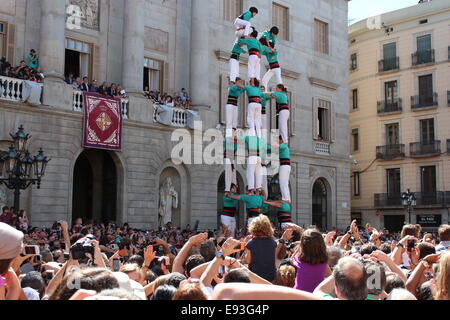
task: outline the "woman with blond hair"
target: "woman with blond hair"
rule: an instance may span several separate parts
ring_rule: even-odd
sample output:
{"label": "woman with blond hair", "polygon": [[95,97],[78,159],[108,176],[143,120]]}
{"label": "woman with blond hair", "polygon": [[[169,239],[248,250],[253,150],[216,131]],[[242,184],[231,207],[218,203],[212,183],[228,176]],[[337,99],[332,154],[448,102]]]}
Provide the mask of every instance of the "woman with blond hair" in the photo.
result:
{"label": "woman with blond hair", "polygon": [[252,238],[246,245],[246,260],[250,270],[259,276],[270,282],[275,281],[276,271],[276,267],[277,243],[274,239],[274,230],[268,217],[264,215],[260,215],[253,219],[249,227],[249,231]]}
{"label": "woman with blond hair", "polygon": [[446,252],[441,255],[439,261],[439,272],[436,279],[436,289],[435,300],[450,300],[450,252]]}

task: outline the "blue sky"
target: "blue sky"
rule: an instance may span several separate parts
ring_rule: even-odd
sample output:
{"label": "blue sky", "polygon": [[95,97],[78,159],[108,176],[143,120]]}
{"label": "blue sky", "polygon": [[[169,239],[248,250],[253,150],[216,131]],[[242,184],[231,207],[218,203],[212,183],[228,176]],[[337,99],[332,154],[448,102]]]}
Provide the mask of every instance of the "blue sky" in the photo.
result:
{"label": "blue sky", "polygon": [[349,3],[349,20],[350,24],[357,22],[363,19],[399,9],[404,8],[418,4],[419,0],[351,0]]}

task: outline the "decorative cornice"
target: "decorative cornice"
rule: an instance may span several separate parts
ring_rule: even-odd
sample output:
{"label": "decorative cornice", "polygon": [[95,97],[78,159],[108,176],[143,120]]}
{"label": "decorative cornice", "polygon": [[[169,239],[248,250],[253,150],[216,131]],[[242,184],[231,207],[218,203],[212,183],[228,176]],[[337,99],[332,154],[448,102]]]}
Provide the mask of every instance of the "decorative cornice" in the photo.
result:
{"label": "decorative cornice", "polygon": [[309,79],[311,84],[317,86],[325,88],[329,90],[331,90],[336,91],[340,86],[339,84],[331,82],[317,78],[313,77],[310,77]]}

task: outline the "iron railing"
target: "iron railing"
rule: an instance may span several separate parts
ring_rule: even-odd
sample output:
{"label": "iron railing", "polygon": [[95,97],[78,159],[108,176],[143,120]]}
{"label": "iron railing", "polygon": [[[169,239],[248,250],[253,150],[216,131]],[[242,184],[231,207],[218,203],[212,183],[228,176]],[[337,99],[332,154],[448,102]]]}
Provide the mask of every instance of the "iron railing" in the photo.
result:
{"label": "iron railing", "polygon": [[410,153],[411,157],[437,156],[441,154],[441,141],[439,140],[436,140],[432,141],[428,141],[411,143],[410,146]]}
{"label": "iron railing", "polygon": [[377,208],[384,208],[388,207],[399,208],[403,207],[401,194],[393,194],[384,193],[380,194],[374,194],[374,207]]}
{"label": "iron railing", "polygon": [[390,71],[397,70],[400,68],[399,63],[399,57],[392,57],[394,58],[382,59],[384,60],[379,60],[378,64],[378,68],[380,73]]}
{"label": "iron railing", "polygon": [[403,144],[397,144],[393,145],[377,146],[376,151],[376,153],[377,159],[388,160],[396,159],[405,157],[405,145]]}
{"label": "iron railing", "polygon": [[412,54],[412,66],[416,66],[429,63],[434,63],[435,61],[435,50],[433,49],[427,49],[429,50],[418,51]]}
{"label": "iron railing", "polygon": [[412,96],[411,99],[411,108],[414,112],[414,110],[418,110],[424,108],[434,107],[438,106],[438,93],[431,93],[427,95],[422,95]]}
{"label": "iron railing", "polygon": [[377,104],[378,114],[382,114],[394,112],[401,112],[402,110],[402,99],[400,98],[395,98],[395,99],[388,101],[389,100],[378,101]]}

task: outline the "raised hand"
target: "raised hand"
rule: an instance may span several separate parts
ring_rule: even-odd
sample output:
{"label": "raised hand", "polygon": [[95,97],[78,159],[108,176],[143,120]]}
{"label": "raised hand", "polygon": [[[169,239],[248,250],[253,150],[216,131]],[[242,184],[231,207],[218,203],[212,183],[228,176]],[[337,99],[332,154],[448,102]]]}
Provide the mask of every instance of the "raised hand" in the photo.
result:
{"label": "raised hand", "polygon": [[200,233],[200,234],[193,236],[189,239],[189,242],[194,246],[198,246],[207,239],[208,239],[208,233]]}

